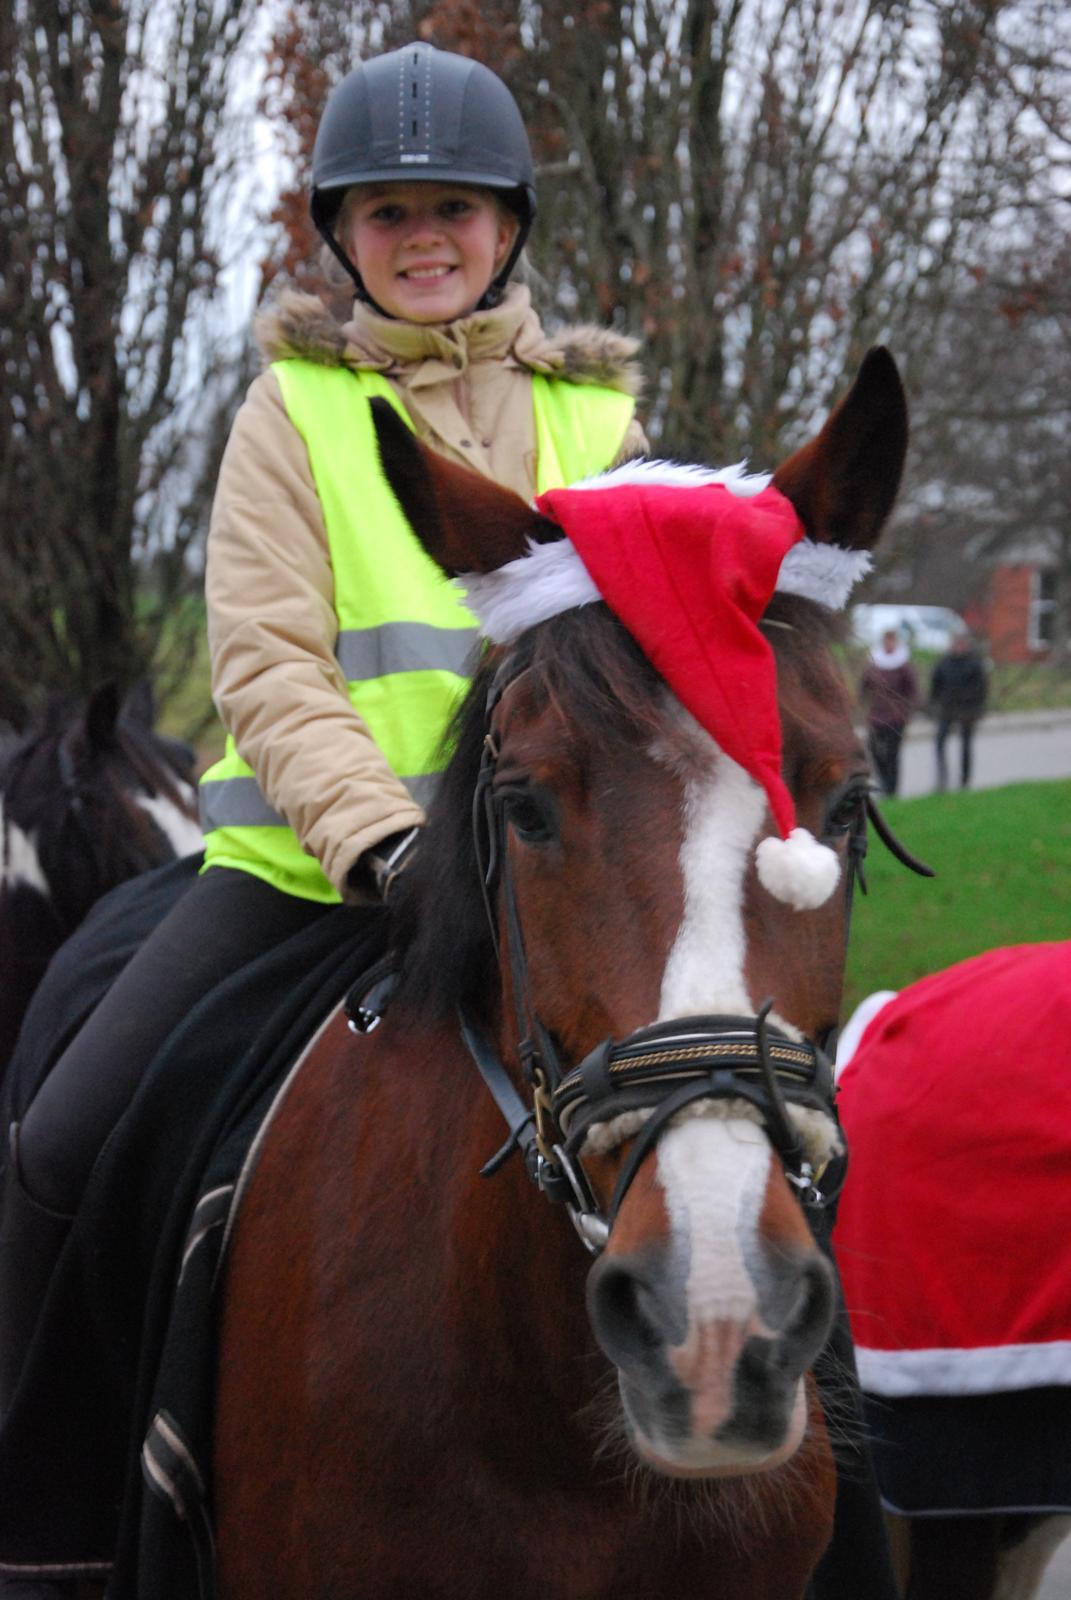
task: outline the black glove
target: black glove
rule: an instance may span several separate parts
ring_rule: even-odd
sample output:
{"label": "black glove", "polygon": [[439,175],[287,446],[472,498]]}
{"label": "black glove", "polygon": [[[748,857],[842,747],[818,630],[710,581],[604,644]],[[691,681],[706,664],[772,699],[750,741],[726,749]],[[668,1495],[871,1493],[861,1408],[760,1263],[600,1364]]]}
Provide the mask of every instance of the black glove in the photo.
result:
{"label": "black glove", "polygon": [[347,875],[347,882],[361,900],[386,903],[395,881],[411,860],[417,846],[421,830],[417,825],[412,828],[388,835],[362,853]]}

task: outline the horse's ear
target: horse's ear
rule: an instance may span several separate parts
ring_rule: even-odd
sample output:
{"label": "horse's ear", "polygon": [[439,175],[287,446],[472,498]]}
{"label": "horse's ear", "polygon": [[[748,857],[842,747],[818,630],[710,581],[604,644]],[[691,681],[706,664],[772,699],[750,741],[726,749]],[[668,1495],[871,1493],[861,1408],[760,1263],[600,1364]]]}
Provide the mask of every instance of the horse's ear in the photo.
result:
{"label": "horse's ear", "polygon": [[774,484],[793,503],[811,539],[860,550],[873,547],[891,510],[899,486],[907,446],[908,426],[906,401],[896,364],[888,350],[877,346],[868,352],[852,387],[827,420],[818,436],[783,463],[774,474]]}
{"label": "horse's ear", "polygon": [[452,464],[419,442],[388,400],[373,399],[371,407],[384,474],[417,538],[434,561],[450,576],[466,571],[489,572],[526,553],[528,539],[542,543],[563,537],[561,527],[536,512],[520,496],[468,468]]}
{"label": "horse's ear", "polygon": [[104,750],[114,745],[121,704],[118,684],[113,680],[108,680],[92,692],[83,718],[87,743],[91,750]]}

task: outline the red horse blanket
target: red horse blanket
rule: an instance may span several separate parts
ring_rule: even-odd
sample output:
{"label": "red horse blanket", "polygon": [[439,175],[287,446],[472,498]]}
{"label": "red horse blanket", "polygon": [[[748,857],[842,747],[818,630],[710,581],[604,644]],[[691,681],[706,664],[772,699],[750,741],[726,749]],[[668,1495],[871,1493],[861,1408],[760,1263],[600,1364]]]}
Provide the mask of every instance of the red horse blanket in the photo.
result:
{"label": "red horse blanket", "polygon": [[1071,1384],[1071,942],[1000,948],[913,984],[887,1003],[871,1021],[840,1079],[839,1108],[851,1155],[834,1238],[865,1392],[886,1397],[977,1395]]}

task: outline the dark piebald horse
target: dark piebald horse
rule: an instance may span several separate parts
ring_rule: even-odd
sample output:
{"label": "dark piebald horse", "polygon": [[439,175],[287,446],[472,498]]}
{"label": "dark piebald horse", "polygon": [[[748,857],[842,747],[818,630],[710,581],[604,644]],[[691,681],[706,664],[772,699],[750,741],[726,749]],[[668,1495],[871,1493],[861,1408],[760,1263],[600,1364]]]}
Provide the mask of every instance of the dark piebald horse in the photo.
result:
{"label": "dark piebald horse", "polygon": [[[395,1600],[420,1595],[445,1600],[799,1600],[831,1534],[836,1476],[824,1411],[811,1372],[832,1324],[835,1285],[808,1221],[839,1145],[818,1045],[838,1021],[854,852],[864,829],[869,772],[830,646],[835,630],[823,596],[840,605],[892,507],[907,438],[903,393],[891,357],[876,350],[818,437],[773,476],[807,533],[813,585],[775,594],[755,629],[777,658],[770,717],[780,733],[780,775],[810,857],[833,865],[824,890],[796,895],[767,868],[782,840],[759,781],[718,747],[606,604],[525,601],[526,574],[563,529],[513,495],[435,459],[387,416],[377,422],[386,472],[421,542],[446,574],[461,574],[478,611],[498,579],[520,599],[521,624],[501,623],[455,730],[455,749],[396,915],[397,986],[325,1021],[259,1140],[234,1228],[224,1284],[214,1475],[220,1600]],[[729,685],[725,716],[761,716]]]}
{"label": "dark piebald horse", "polygon": [[5,979],[0,987],[0,1073],[8,1060],[25,1010],[52,956],[79,925],[92,905],[107,891],[143,871],[201,848],[191,757],[185,746],[154,733],[137,697],[123,706],[116,686],[109,684],[95,692],[83,706],[54,705],[39,726],[6,748],[0,757],[0,965]]}

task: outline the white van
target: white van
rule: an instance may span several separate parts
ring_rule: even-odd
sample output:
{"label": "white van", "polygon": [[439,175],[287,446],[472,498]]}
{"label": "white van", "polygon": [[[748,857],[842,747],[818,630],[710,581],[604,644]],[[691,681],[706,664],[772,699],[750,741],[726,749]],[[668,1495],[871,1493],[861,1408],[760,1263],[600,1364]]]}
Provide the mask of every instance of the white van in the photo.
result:
{"label": "white van", "polygon": [[955,634],[967,632],[967,624],[959,613],[947,607],[929,605],[859,604],[851,609],[852,634],[858,643],[868,646],[879,644],[883,634],[891,629],[897,631],[910,649],[933,650],[946,650]]}

